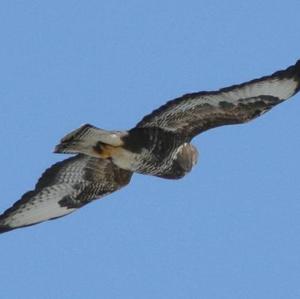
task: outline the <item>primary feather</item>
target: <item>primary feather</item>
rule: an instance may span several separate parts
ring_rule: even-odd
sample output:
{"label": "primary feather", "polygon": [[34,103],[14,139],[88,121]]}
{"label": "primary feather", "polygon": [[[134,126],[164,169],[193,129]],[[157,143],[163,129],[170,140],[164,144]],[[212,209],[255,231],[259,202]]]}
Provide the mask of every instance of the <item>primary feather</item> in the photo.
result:
{"label": "primary feather", "polygon": [[204,91],[195,93],[191,93],[170,101],[143,118],[137,125],[137,127],[159,127],[171,131],[193,137],[202,132],[219,126],[226,125],[243,123],[249,121],[266,112],[276,105],[289,98],[299,91],[300,85],[300,59],[296,64],[284,70],[276,72],[269,76],[265,76],[239,85],[235,85],[215,91]]}
{"label": "primary feather", "polygon": [[55,164],[44,173],[38,182],[34,190],[24,194],[22,198],[0,216],[0,233],[67,215],[95,199],[102,197],[115,191],[128,184],[133,172],[171,179],[179,179],[188,173],[196,163],[198,154],[196,148],[190,143],[193,137],[209,129],[224,125],[245,123],[261,115],[298,92],[300,88],[300,59],[296,64],[267,76],[244,83],[228,87],[215,91],[205,91],[187,94],[181,97],[168,102],[145,117],[133,128],[127,131],[109,131],[97,128],[91,125],[85,125],[66,135],[56,147],[54,152],[61,153],[79,153],[79,155]]}
{"label": "primary feather", "polygon": [[44,221],[64,216],[74,211],[95,199],[102,197],[119,189],[129,183],[132,173],[119,168],[108,160],[81,155],[78,155],[57,163],[45,171],[33,190],[24,194],[21,199],[3,213],[0,217],[0,233],[1,233],[17,228],[32,225]]}

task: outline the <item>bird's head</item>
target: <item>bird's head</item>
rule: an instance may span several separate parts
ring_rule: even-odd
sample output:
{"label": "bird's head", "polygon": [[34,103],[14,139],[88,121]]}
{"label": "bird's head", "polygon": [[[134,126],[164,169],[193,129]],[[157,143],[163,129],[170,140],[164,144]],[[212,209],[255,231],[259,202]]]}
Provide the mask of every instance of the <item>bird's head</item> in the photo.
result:
{"label": "bird's head", "polygon": [[190,172],[193,166],[197,164],[199,154],[198,153],[198,149],[197,151],[196,147],[189,143],[185,143],[181,146],[180,146],[176,154],[176,156],[175,158],[177,162],[184,172],[186,173]]}

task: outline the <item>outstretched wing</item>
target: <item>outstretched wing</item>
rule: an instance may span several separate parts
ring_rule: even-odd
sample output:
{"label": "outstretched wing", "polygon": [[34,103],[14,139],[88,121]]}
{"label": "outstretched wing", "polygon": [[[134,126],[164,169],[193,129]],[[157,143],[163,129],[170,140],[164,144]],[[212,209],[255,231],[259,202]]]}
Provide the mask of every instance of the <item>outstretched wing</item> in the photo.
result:
{"label": "outstretched wing", "polygon": [[129,183],[132,173],[117,167],[111,161],[84,155],[77,155],[53,165],[43,173],[35,187],[35,190],[25,193],[20,200],[16,202],[13,206],[5,211],[0,217],[0,233],[6,232],[14,229],[39,223],[40,222],[61,217],[70,213],[97,198],[102,197],[119,189]]}
{"label": "outstretched wing", "polygon": [[159,127],[163,129],[179,133],[191,138],[198,134],[209,129],[224,125],[244,123],[253,119],[266,112],[276,105],[289,98],[299,91],[300,87],[300,59],[296,64],[284,70],[276,72],[274,74],[257,79],[241,84],[221,89],[217,91],[202,92],[187,94],[181,97],[168,102],[145,117],[137,125],[137,127]]}

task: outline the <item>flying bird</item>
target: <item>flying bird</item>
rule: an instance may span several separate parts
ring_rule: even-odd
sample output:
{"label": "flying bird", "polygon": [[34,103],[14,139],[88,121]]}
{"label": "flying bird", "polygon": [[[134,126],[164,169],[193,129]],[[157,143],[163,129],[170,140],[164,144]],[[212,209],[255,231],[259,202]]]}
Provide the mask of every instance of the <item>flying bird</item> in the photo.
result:
{"label": "flying bird", "polygon": [[168,102],[143,118],[135,127],[127,131],[109,131],[86,124],[66,135],[55,148],[54,153],[77,154],[53,165],[43,173],[36,185],[34,190],[26,193],[11,207],[0,216],[0,233],[35,224],[67,215],[90,202],[120,189],[129,183],[133,173],[137,173],[156,176],[167,179],[179,179],[186,175],[197,162],[198,153],[196,148],[191,144],[193,138],[204,131],[220,126],[245,123],[265,113],[275,106],[296,94],[300,89],[300,59],[296,64],[267,76],[244,83],[228,87],[215,91],[204,91],[187,94]]}

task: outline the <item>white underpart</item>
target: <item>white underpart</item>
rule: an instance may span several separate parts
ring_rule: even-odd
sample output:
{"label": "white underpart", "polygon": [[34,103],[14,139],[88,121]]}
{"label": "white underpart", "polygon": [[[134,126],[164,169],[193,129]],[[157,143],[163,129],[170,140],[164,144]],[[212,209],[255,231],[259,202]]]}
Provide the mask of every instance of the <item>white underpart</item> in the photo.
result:
{"label": "white underpart", "polygon": [[277,79],[275,78],[270,80],[258,82],[246,85],[242,88],[234,89],[228,92],[224,92],[220,94],[220,98],[221,97],[229,102],[234,102],[239,99],[255,97],[262,96],[272,96],[278,98],[282,100],[286,99],[293,95],[299,83],[293,79]]}
{"label": "white underpart", "polygon": [[122,135],[125,136],[126,134],[121,132],[117,132],[113,131],[114,132],[108,131],[107,131],[99,129],[98,141],[100,141],[106,144],[108,144],[114,146],[120,146],[122,143],[120,136]]}
{"label": "white underpart", "polygon": [[50,219],[56,217],[62,216],[68,214],[72,212],[77,209],[69,209],[66,207],[61,207],[58,202],[66,196],[69,195],[76,191],[71,187],[64,184],[47,187],[44,189],[29,201],[20,207],[17,212],[10,216],[3,224],[12,227],[17,227],[36,223]]}
{"label": "white underpart", "polygon": [[[293,79],[282,79],[274,78],[268,80],[246,84],[245,86],[233,88],[232,90],[228,91],[221,92],[217,94],[200,95],[199,98],[195,98],[192,100],[187,99],[186,101],[182,101],[179,105],[173,107],[169,111],[165,112],[165,115],[173,115],[179,112],[183,113],[190,110],[199,105],[208,104],[217,107],[219,107],[220,102],[224,101],[230,103],[235,104],[244,99],[249,102],[253,97],[253,101],[257,101],[258,96],[272,96],[277,98],[283,100],[287,99],[293,95],[299,83]],[[158,119],[161,116],[157,116]],[[162,121],[162,126],[164,123]]]}
{"label": "white underpart", "polygon": [[140,164],[139,162],[139,158],[142,154],[143,153],[136,154],[129,151],[121,147],[117,154],[112,156],[113,163],[119,167],[127,170],[133,171],[137,170]]}

